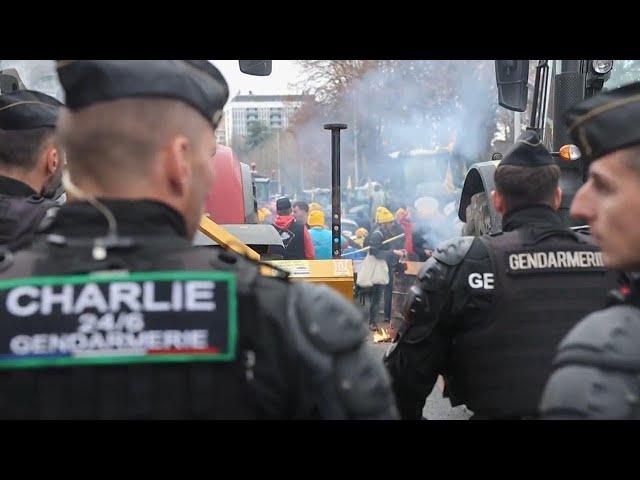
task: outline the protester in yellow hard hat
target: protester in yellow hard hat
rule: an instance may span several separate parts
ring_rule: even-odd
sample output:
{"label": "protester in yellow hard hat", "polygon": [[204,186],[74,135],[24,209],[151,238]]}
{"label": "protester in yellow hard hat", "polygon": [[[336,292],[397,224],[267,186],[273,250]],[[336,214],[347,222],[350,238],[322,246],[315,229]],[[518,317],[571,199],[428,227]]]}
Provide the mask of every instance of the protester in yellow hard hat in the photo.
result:
{"label": "protester in yellow hard hat", "polygon": [[358,228],[355,232],[355,237],[352,241],[360,248],[364,248],[364,241],[368,234],[368,231],[364,228],[360,227],[362,228]]}
{"label": "protester in yellow hard hat", "polygon": [[376,208],[375,221],[378,224],[386,224],[390,223],[394,221],[394,215],[385,207],[381,206]]}
{"label": "protester in yellow hard hat", "polygon": [[[398,267],[399,261],[407,253],[403,250],[404,244],[403,238],[404,234],[402,229],[394,220],[394,215],[385,207],[381,206],[376,209],[375,219],[377,226],[364,243],[371,247],[369,253],[378,259],[385,260],[389,268],[389,283],[386,285],[374,285],[372,288],[372,295],[369,312],[369,326],[372,331],[378,329],[377,319],[380,302],[384,292],[384,322],[390,322],[393,278],[394,271]],[[387,243],[385,241],[397,236],[401,237]]]}
{"label": "protester in yellow hard hat", "polygon": [[272,215],[272,211],[265,207],[264,207],[260,209],[259,209],[257,213],[259,223],[271,223],[269,219]]}
{"label": "protester in yellow hard hat", "polygon": [[325,218],[324,213],[320,210],[314,210],[310,212],[308,219],[309,231],[314,248],[316,259],[332,259],[332,236],[331,231],[325,228]]}
{"label": "protester in yellow hard hat", "polygon": [[315,211],[315,210],[319,211],[323,211],[322,205],[318,204],[320,203],[313,202],[309,204],[309,212]]}
{"label": "protester in yellow hard hat", "polygon": [[[343,234],[342,237],[342,255],[349,255],[347,258],[355,259],[356,257],[350,256],[353,254],[359,249],[358,245],[353,241],[353,239]],[[360,253],[365,253],[364,251]]]}

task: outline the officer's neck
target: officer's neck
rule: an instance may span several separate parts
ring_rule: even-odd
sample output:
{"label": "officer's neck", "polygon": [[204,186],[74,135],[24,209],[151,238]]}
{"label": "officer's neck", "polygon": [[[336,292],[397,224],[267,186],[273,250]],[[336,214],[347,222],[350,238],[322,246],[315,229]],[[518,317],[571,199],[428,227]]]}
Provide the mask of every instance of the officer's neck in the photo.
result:
{"label": "officer's neck", "polygon": [[78,176],[71,174],[68,179],[73,182],[77,189],[87,196],[91,196],[97,198],[110,198],[135,201],[141,199],[166,200],[170,201],[175,196],[164,183],[157,180],[157,178],[140,178],[136,175],[116,175],[108,177],[103,177],[84,175]]}
{"label": "officer's neck", "polygon": [[[151,201],[161,203],[171,208],[185,218],[185,210],[189,202],[185,194],[178,194],[165,182],[148,179],[141,181],[137,179],[130,180],[119,178],[114,181],[110,179],[97,179],[89,177],[84,177],[73,181],[76,187],[83,198],[95,198],[109,200],[119,200],[129,202]],[[74,201],[73,191],[69,191],[68,201]]]}
{"label": "officer's neck", "polygon": [[562,221],[557,211],[548,205],[540,204],[520,207],[514,209],[505,214],[503,218],[503,231],[509,231],[514,230],[522,227],[528,225],[540,223],[551,223],[561,225]]}
{"label": "officer's neck", "polygon": [[[123,235],[176,235],[184,238],[188,238],[186,226],[183,216],[165,203],[149,199],[130,200],[126,199],[111,199],[99,198],[100,203],[115,217],[119,233]],[[86,201],[71,200],[62,206],[51,227],[49,233],[74,236],[96,236],[99,232],[107,232],[107,221],[103,213],[94,206]]]}
{"label": "officer's neck", "polygon": [[32,194],[36,195],[43,190],[44,180],[40,179],[35,172],[28,172],[18,169],[12,169],[0,168],[0,176],[8,178],[18,182],[20,182],[30,188],[33,192]]}

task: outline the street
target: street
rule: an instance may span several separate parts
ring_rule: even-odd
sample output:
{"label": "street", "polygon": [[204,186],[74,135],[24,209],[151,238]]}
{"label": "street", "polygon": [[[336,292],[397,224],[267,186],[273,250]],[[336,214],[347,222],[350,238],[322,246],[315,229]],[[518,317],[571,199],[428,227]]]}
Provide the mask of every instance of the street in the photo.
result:
{"label": "street", "polygon": [[[466,420],[472,415],[465,406],[451,407],[449,400],[442,397],[442,382],[440,377],[433,390],[427,399],[423,411],[423,416],[430,420]],[[392,344],[390,343],[374,343],[370,336],[369,345],[382,362],[383,355]]]}

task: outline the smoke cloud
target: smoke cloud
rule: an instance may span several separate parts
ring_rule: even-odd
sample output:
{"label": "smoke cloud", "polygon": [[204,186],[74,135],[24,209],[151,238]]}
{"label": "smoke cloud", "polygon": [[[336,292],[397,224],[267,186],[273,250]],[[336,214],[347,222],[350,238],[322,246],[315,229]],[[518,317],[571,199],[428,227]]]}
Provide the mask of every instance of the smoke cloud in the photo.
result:
{"label": "smoke cloud", "polygon": [[[414,201],[429,191],[439,200],[438,221],[434,217],[428,222],[443,224],[431,230],[432,241],[438,241],[459,233],[460,225],[457,219],[457,203],[460,192],[445,194],[444,177],[448,166],[451,170],[453,186],[461,189],[466,171],[472,163],[490,160],[491,142],[496,134],[497,97],[493,61],[406,61],[380,62],[379,66],[352,80],[333,105],[316,105],[309,109],[313,113],[293,127],[297,161],[304,162],[304,188],[330,187],[330,134],[322,125],[329,122],[347,123],[349,127],[341,135],[341,185],[344,193],[349,177],[354,187],[356,182],[356,150],[358,157],[357,183],[363,185],[368,179],[389,185],[396,200],[390,207],[407,206],[411,211]],[[443,149],[451,147],[450,161],[442,160],[420,165],[417,158],[409,168],[402,161],[410,151]],[[419,188],[438,183],[444,187],[434,194],[433,188]],[[393,186],[393,180],[398,178],[405,183]],[[300,182],[294,182],[293,189],[301,187]],[[400,170],[412,168],[405,176]],[[414,210],[413,221],[418,221]]]}

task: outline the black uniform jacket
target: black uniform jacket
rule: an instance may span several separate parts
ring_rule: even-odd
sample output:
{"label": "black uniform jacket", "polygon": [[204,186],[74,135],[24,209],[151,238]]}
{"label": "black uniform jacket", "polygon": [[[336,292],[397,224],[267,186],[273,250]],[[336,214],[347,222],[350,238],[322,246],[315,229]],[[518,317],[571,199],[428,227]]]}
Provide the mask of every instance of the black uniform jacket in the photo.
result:
{"label": "black uniform jacket", "polygon": [[0,246],[13,251],[30,246],[42,221],[46,215],[53,214],[57,211],[58,204],[51,200],[40,196],[28,185],[11,177],[0,176]]}
{"label": "black uniform jacket", "polygon": [[399,339],[386,356],[385,362],[390,371],[401,417],[419,420],[426,399],[440,374],[445,378],[445,395],[450,396],[453,405],[466,404],[475,414],[474,418],[512,418],[535,417],[538,403],[556,346],[561,339],[580,318],[604,305],[608,290],[615,287],[615,276],[604,271],[600,252],[587,235],[577,234],[562,225],[560,217],[548,206],[534,206],[510,212],[503,218],[503,233],[479,238],[463,237],[443,243],[423,267],[407,301],[405,324],[401,327]]}
{"label": "black uniform jacket", "polygon": [[541,399],[540,412],[543,419],[606,419],[611,420],[640,419],[640,272],[631,272],[619,291],[613,292],[611,305],[606,309],[592,313],[575,326],[561,342],[553,362],[554,370],[547,383]]}
{"label": "black uniform jacket", "polygon": [[[237,286],[237,354],[234,361],[175,365],[154,364],[133,366],[75,367],[66,370],[45,368],[11,371],[0,369],[1,417],[16,418],[262,418],[274,419],[317,418],[349,419],[354,418],[394,418],[396,414],[390,383],[382,362],[371,357],[366,345],[367,330],[364,318],[355,307],[328,288],[289,283],[286,279],[260,275],[260,265],[232,252],[193,246],[187,238],[183,219],[176,211],[162,203],[154,201],[101,200],[114,217],[117,232],[109,231],[106,216],[87,202],[73,202],[65,205],[33,248],[6,255],[0,264],[0,281],[25,277],[48,277],[113,271],[138,272],[171,271],[225,271],[235,274]],[[46,333],[47,316],[39,312],[32,322],[42,322],[42,333]],[[0,323],[0,339],[6,336]]]}

